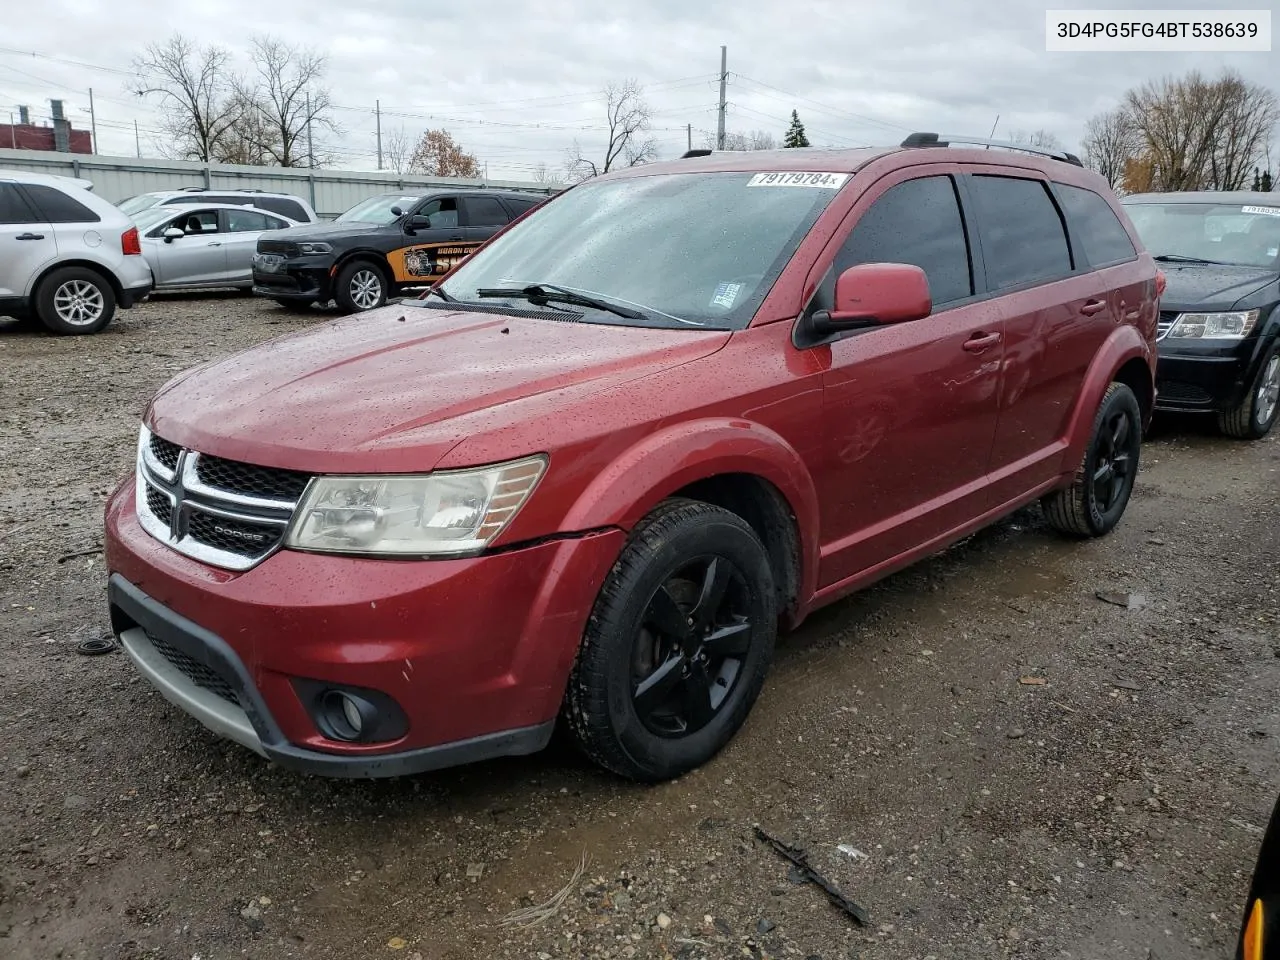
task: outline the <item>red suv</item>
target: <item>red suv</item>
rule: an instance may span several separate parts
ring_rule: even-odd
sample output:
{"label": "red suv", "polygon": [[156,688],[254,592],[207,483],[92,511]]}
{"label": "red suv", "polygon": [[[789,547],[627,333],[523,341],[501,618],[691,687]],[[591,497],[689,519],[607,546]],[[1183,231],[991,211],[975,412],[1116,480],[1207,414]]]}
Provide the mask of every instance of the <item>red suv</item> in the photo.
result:
{"label": "red suv", "polygon": [[924,134],[894,149],[723,153],[643,166],[589,180],[517,219],[422,297],[288,336],[179,375],[145,410],[134,475],[113,494],[105,513],[112,627],[139,669],[164,695],[212,729],[290,768],[341,776],[388,776],[543,748],[558,719],[592,759],[624,776],[658,781],[707,761],[740,727],[762,687],[779,629],[1037,499],[1054,527],[1080,537],[1104,535],[1120,520],[1134,483],[1142,434],[1151,411],[1160,274],[1104,182],[1072,158],[955,147]]}

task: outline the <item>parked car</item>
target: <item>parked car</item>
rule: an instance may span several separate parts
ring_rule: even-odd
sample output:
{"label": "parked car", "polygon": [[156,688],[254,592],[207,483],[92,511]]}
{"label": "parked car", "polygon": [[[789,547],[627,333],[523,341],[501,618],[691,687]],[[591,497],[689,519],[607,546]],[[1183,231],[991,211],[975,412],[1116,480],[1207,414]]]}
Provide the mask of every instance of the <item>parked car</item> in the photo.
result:
{"label": "parked car", "polygon": [[1064,157],[949,147],[918,136],[901,148],[733,153],[635,167],[572,187],[501,232],[420,298],[306,331],[184,373],[156,394],[143,414],[135,473],[114,491],[104,516],[113,630],[139,670],[169,699],[217,732],[289,767],[336,776],[387,776],[542,748],[559,718],[588,755],[610,770],[643,781],[673,777],[710,759],[742,724],[763,684],[779,628],[1040,499],[1052,527],[1077,538],[1105,535],[1119,522],[1131,494],[1152,399],[1160,274],[1102,179]]}
{"label": "parked car", "polygon": [[152,270],[157,290],[176,287],[238,287],[247,291],[252,288],[252,260],[259,235],[296,226],[294,221],[255,207],[225,204],[209,205],[156,206],[135,215],[135,220],[141,232],[143,252]]}
{"label": "parked car", "polygon": [[253,270],[255,292],[292,308],[333,301],[345,312],[360,312],[384,305],[388,298],[406,289],[429,285],[514,218],[545,200],[541,195],[473,188],[469,190],[434,190],[413,194],[389,194],[372,197],[356,205],[330,223],[316,224],[259,239]]}
{"label": "parked car", "polygon": [[1259,851],[1246,902],[1236,954],[1236,960],[1280,960],[1280,801],[1274,808]]}
{"label": "parked car", "polygon": [[86,181],[14,170],[0,170],[0,314],[36,320],[54,334],[94,334],[109,325],[117,307],[128,308],[147,297],[152,287],[151,273],[142,254],[138,231],[127,216],[85,187]]}
{"label": "parked car", "polygon": [[1140,234],[1167,274],[1168,288],[1162,301],[1158,344],[1157,409],[1215,413],[1221,431],[1233,437],[1254,440],[1267,436],[1280,414],[1280,247],[1280,201],[1273,194],[1241,191],[1144,194],[1128,197],[1123,202]]}
{"label": "parked car", "polygon": [[225,190],[201,187],[188,187],[180,190],[148,192],[127,199],[117,204],[121,209],[132,216],[157,206],[221,204],[252,206],[284,217],[296,223],[315,222],[319,219],[310,204],[301,198],[290,194],[265,192],[259,189],[245,190]]}

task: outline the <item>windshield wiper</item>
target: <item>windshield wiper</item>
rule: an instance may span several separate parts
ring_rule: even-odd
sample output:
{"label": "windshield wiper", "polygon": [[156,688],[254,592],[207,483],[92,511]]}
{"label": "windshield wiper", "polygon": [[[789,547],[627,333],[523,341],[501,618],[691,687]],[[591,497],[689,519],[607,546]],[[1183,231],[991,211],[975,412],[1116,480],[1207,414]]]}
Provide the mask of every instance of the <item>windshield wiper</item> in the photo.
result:
{"label": "windshield wiper", "polygon": [[1187,256],[1176,254],[1162,254],[1153,257],[1153,259],[1159,262],[1195,263],[1199,264],[1218,265],[1232,265],[1222,261],[1209,260],[1204,258]]}
{"label": "windshield wiper", "polygon": [[504,298],[521,297],[536,305],[546,305],[553,301],[581,306],[589,307],[614,314],[625,318],[639,320],[646,319],[646,313],[623,306],[614,304],[602,299],[552,284],[538,283],[522,287],[484,288],[476,290],[476,296],[483,298]]}
{"label": "windshield wiper", "polygon": [[434,285],[429,287],[424,297],[435,295],[440,297],[446,302],[455,303],[459,302],[457,298],[453,297],[437,286]]}

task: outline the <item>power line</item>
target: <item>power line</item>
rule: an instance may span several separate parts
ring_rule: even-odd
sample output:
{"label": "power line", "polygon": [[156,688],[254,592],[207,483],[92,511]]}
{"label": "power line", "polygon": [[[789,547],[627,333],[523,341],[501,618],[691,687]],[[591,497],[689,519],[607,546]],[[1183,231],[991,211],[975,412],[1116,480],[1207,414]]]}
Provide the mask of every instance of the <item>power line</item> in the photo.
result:
{"label": "power line", "polygon": [[911,132],[911,128],[870,117],[839,108],[786,91],[750,77],[739,73],[734,73],[732,76],[788,97],[790,101],[799,101],[835,115],[839,115],[871,124],[895,130]]}

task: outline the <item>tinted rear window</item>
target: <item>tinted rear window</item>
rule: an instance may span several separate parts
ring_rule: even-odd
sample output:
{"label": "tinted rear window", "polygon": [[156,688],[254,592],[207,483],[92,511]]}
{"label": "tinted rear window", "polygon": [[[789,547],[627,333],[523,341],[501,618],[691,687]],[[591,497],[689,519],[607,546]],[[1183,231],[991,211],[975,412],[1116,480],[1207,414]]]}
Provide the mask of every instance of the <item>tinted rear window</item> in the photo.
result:
{"label": "tinted rear window", "polygon": [[41,222],[32,210],[26,201],[13,184],[0,183],[0,224],[13,224]]}
{"label": "tinted rear window", "polygon": [[512,209],[515,216],[518,216],[541,203],[543,199],[513,198],[506,198],[506,202]]}
{"label": "tinted rear window", "polygon": [[1104,198],[1090,190],[1063,184],[1056,184],[1058,191],[1073,234],[1091,265],[1097,267],[1133,259],[1136,255],[1136,249],[1116,214]]}
{"label": "tinted rear window", "polygon": [[511,218],[506,210],[497,199],[490,197],[484,197],[476,198],[472,197],[463,199],[467,215],[467,223],[471,226],[489,226],[506,224]]}
{"label": "tinted rear window", "polygon": [[949,176],[933,176],[903,182],[890,188],[861,216],[836,259],[836,274],[854,265],[869,263],[906,263],[921,267],[927,275],[933,303],[941,304],[969,297],[973,292],[966,234],[953,182]]}
{"label": "tinted rear window", "polygon": [[302,222],[309,222],[310,218],[299,202],[291,199],[278,197],[262,197],[256,199],[253,205],[282,215],[291,219]]}
{"label": "tinted rear window", "polygon": [[101,217],[72,197],[54,188],[42,185],[26,184],[23,188],[28,198],[45,221],[52,223],[76,223],[99,222]]}
{"label": "tinted rear window", "polygon": [[1072,272],[1072,263],[1062,220],[1044,183],[1038,180],[975,174],[970,182],[981,219],[984,257],[989,285],[998,289],[1062,277]]}

